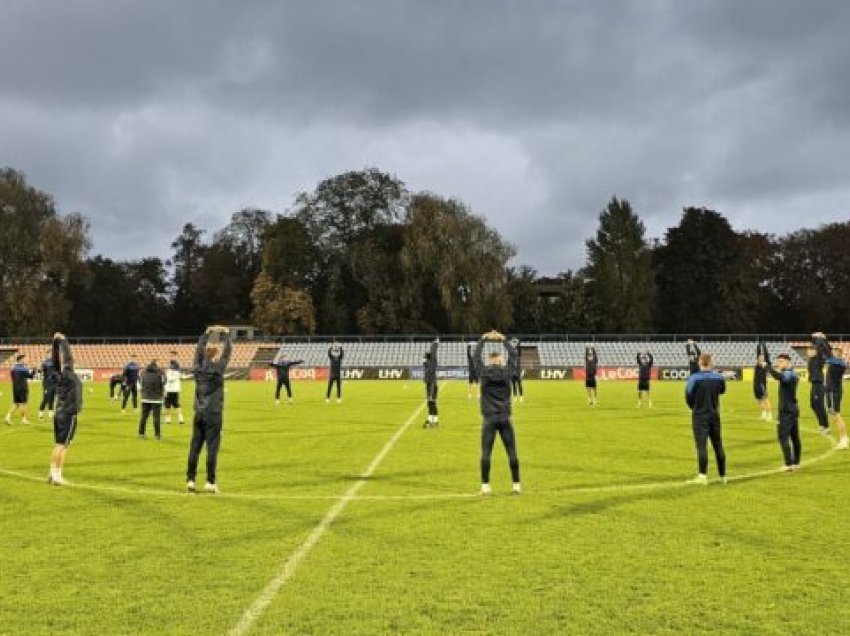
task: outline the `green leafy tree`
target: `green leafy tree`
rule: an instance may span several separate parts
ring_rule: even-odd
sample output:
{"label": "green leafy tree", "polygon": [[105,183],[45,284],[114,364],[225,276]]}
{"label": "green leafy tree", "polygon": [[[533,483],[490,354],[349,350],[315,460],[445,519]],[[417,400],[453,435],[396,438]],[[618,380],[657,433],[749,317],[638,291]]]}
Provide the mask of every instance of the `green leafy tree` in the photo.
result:
{"label": "green leafy tree", "polygon": [[599,312],[599,329],[610,332],[644,332],[652,329],[652,311],[654,294],[651,252],[645,238],[645,227],[627,200],[613,197],[599,217],[599,227],[594,238],[587,241],[588,262],[583,274],[588,281],[589,288]]}
{"label": "green leafy tree", "polygon": [[307,292],[286,287],[277,283],[265,273],[261,273],[256,280],[251,294],[254,307],[253,319],[257,327],[269,334],[281,335],[304,334],[313,334],[316,328],[315,311],[312,299]]}

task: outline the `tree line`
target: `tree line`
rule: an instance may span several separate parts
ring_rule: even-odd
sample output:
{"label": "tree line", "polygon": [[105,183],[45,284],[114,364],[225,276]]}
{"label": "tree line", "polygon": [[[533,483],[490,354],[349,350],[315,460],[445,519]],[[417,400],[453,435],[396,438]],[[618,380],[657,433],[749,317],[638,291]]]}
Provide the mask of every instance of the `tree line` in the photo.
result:
{"label": "tree line", "polygon": [[375,169],[347,172],[321,181],[312,192],[300,193],[285,214],[247,207],[234,213],[226,226],[211,233],[188,222],[170,245],[170,258],[151,257],[123,261],[90,254],[90,223],[80,214],[60,214],[52,197],[27,183],[24,174],[8,167],[0,171],[0,336],[44,336],[58,329],[80,336],[189,335],[212,323],[252,323],[268,334],[480,333],[496,324],[517,333],[747,333],[841,331],[850,312],[850,222],[835,223],[782,236],[736,231],[719,211],[694,207],[684,208],[678,224],[653,241],[627,199],[612,198],[600,212],[597,233],[586,241],[586,266],[543,279],[532,267],[512,264],[516,249],[463,201],[428,192],[410,192],[399,178]]}

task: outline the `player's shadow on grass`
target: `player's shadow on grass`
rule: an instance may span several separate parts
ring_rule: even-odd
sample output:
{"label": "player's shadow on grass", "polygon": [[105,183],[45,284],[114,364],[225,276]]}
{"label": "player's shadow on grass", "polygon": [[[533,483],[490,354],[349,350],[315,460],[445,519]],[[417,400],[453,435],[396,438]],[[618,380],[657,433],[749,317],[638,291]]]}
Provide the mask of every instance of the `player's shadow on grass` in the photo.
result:
{"label": "player's shadow on grass", "polygon": [[591,494],[580,494],[581,497],[594,497],[588,501],[580,501],[553,505],[551,511],[528,520],[527,523],[534,524],[547,520],[560,519],[571,517],[597,515],[602,514],[620,506],[639,502],[660,500],[669,501],[689,498],[705,492],[705,487],[677,487],[675,483],[671,482],[671,486],[635,492],[623,492],[619,494],[601,493],[595,496]]}

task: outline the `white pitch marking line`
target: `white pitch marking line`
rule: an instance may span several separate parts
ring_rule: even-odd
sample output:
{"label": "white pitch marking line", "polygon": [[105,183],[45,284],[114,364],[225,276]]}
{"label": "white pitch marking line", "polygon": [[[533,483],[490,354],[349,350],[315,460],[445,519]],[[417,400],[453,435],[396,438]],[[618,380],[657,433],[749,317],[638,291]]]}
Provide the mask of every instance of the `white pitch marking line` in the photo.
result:
{"label": "white pitch marking line", "polygon": [[293,575],[301,561],[306,557],[319,541],[330,526],[356,496],[359,490],[365,485],[382,461],[423,410],[425,405],[421,404],[388,441],[378,453],[361,476],[330,509],[301,545],[286,559],[277,575],[270,581],[255,600],[245,611],[236,626],[228,633],[232,636],[240,636],[247,633],[272,602],[280,590]]}

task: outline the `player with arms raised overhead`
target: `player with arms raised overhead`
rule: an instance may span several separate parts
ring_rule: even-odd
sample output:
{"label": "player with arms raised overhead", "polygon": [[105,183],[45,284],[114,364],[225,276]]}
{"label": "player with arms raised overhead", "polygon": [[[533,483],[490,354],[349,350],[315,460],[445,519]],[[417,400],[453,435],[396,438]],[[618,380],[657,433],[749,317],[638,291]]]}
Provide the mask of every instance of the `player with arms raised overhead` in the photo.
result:
{"label": "player with arms raised overhead", "polygon": [[843,394],[843,377],[848,365],[843,357],[841,348],[831,346],[824,333],[818,332],[813,335],[814,344],[826,360],[827,368],[825,388],[827,410],[831,416],[839,435],[838,449],[850,449],[846,426],[841,413],[841,405]]}
{"label": "player with arms raised overhead", "polygon": [[467,344],[466,350],[468,377],[468,399],[473,398],[473,385],[479,385],[479,378],[477,374],[477,367],[474,360],[473,353],[473,348],[472,344]]}
{"label": "player with arms raised overhead", "polygon": [[686,346],[686,353],[688,360],[689,373],[692,374],[700,372],[699,359],[701,352],[699,347],[693,339],[688,339]]}
{"label": "player with arms raised overhead", "polygon": [[829,435],[829,419],[825,403],[824,380],[824,367],[826,363],[826,358],[821,350],[813,344],[816,334],[812,334],[812,339],[813,345],[807,348],[807,359],[808,378],[810,385],[810,407],[815,414],[822,435]]}
{"label": "player with arms raised overhead", "polygon": [[337,342],[333,342],[328,351],[329,365],[329,375],[326,396],[326,404],[330,402],[332,386],[336,383],[336,388],[337,404],[341,403],[342,362],[344,357],[344,350]]}
{"label": "player with arms raised overhead", "polygon": [[431,428],[439,425],[439,420],[437,403],[438,393],[437,373],[438,365],[437,351],[439,347],[439,338],[435,338],[430,345],[429,351],[424,354],[423,359],[423,379],[426,390],[426,399],[428,414],[426,421],[422,428]]}
{"label": "player with arms raised overhead", "polygon": [[511,339],[509,344],[507,365],[511,373],[511,388],[514,401],[524,402],[524,396],[522,378],[522,372],[520,356],[521,348],[519,339],[515,337]]}
{"label": "player with arms raised overhead", "polygon": [[42,398],[39,408],[38,419],[43,420],[46,412],[48,418],[52,417],[55,404],[57,371],[53,368],[52,357],[50,354],[42,363],[41,367],[42,379],[42,387],[43,391]]}
{"label": "player with arms raised overhead", "polygon": [[[193,373],[196,385],[195,390],[195,413],[187,465],[187,491],[196,492],[195,483],[199,458],[203,445],[207,446],[205,492],[217,494],[220,492],[217,482],[217,458],[220,445],[223,422],[224,374],[231,356],[232,344],[229,329],[221,326],[211,326],[200,338],[195,352]],[[218,349],[223,340],[223,349]]]}
{"label": "player with arms raised overhead", "polygon": [[474,357],[478,370],[481,386],[480,408],[483,418],[481,444],[482,451],[480,463],[481,477],[481,495],[487,495],[491,493],[490,479],[491,455],[497,432],[501,438],[508,456],[512,480],[512,490],[515,495],[521,493],[519,460],[517,453],[515,435],[511,419],[512,370],[506,365],[503,353],[495,350],[489,354],[487,365],[483,360],[483,351],[485,342],[489,341],[502,343],[509,357],[512,353],[513,345],[498,331],[493,330],[482,335],[476,346]]}
{"label": "player with arms raised overhead", "polygon": [[778,368],[774,368],[765,361],[761,363],[771,376],[779,382],[779,398],[778,411],[779,417],[777,429],[778,440],[783,454],[784,462],[783,471],[788,472],[799,469],[802,447],[799,431],[799,409],[796,395],[799,379],[793,369],[790,356],[784,353],[778,355],[776,359]]}
{"label": "player with arms raised overhead", "polygon": [[758,342],[757,347],[757,355],[756,364],[754,368],[754,375],[753,388],[754,396],[761,408],[761,412],[760,419],[767,421],[772,421],[772,409],[768,396],[767,377],[770,364],[770,356],[766,345],[762,342]]}
{"label": "player with arms raised overhead", "polygon": [[82,383],[74,371],[74,362],[67,340],[63,334],[57,332],[53,337],[52,352],[52,364],[57,373],[56,386],[57,401],[54,416],[54,448],[51,456],[48,483],[57,486],[68,484],[63,478],[62,473],[67,453],[76,431],[78,414],[82,411],[83,403]]}
{"label": "player with arms raised overhead", "polygon": [[636,359],[638,367],[638,398],[637,407],[640,408],[645,405],[652,408],[651,389],[651,370],[655,361],[649,350],[642,353],[638,353]]}
{"label": "player with arms raised overhead", "polygon": [[597,405],[597,380],[598,356],[595,347],[590,346],[585,348],[585,385],[587,396],[587,402],[589,406],[593,406]]}

